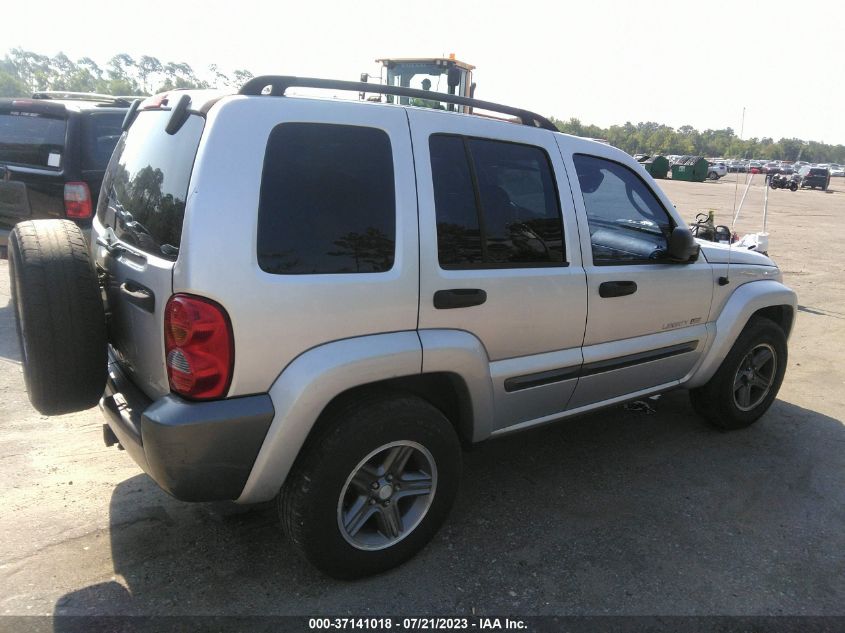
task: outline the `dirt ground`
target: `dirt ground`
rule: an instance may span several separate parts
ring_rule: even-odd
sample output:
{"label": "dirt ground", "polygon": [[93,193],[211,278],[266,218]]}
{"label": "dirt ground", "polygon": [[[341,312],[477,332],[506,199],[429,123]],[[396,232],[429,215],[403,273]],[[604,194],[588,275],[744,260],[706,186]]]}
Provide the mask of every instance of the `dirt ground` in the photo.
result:
{"label": "dirt ground", "polygon": [[[229,504],[184,504],[171,499],[144,476],[124,452],[102,446],[100,413],[94,410],[47,420],[30,408],[23,386],[10,302],[7,262],[0,262],[0,614],[435,614],[503,613],[524,614],[845,615],[845,371],[841,363],[845,333],[845,250],[839,242],[845,217],[845,179],[833,179],[831,191],[770,192],[770,252],[799,296],[799,314],[791,342],[788,372],[777,403],[757,425],[736,433],[712,431],[694,414],[683,391],[658,399],[654,415],[617,408],[486,444],[465,456],[464,478],[453,514],[433,542],[411,562],[389,573],[352,584],[327,579],[297,557],[277,528],[272,507],[245,509]],[[687,219],[713,208],[720,223],[728,223],[734,202],[742,193],[733,176],[700,184],[665,181],[661,184]],[[763,180],[758,176],[736,228],[741,233],[761,229]]]}

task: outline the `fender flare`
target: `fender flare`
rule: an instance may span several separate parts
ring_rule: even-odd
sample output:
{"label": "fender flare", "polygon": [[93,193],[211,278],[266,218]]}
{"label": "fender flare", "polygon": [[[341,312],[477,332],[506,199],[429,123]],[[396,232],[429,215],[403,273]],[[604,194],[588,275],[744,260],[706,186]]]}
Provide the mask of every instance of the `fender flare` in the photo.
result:
{"label": "fender flare", "polygon": [[440,329],[430,329],[418,331],[423,349],[423,373],[445,372],[457,375],[465,388],[470,411],[467,412],[468,428],[461,429],[474,444],[490,437],[493,431],[494,413],[494,396],[489,357],[481,341],[471,333],[462,330]]}
{"label": "fender flare", "polygon": [[275,408],[275,415],[237,503],[256,503],[271,500],[277,495],[318,417],[334,397],[354,387],[391,378],[420,374],[422,365],[422,347],[416,330],[358,337],[336,341],[310,349],[296,358],[283,370],[268,392]]}
{"label": "fender flare", "polygon": [[275,409],[275,415],[237,503],[257,503],[270,500],[277,495],[319,415],[334,398],[349,389],[389,379],[438,372],[454,374],[466,390],[468,435],[474,443],[490,437],[493,420],[493,390],[486,350],[476,337],[465,331],[434,329],[365,336],[328,343],[309,350],[298,357],[285,368],[270,388],[269,393]]}
{"label": "fender flare", "polygon": [[[715,335],[704,357],[688,379],[683,381],[684,387],[691,388],[699,387],[708,382],[716,372],[753,314],[762,309],[770,307],[785,306],[792,310],[793,324],[797,305],[797,297],[795,292],[777,280],[761,280],[743,284],[736,289],[727,301],[715,323]],[[786,336],[789,337],[790,331],[785,331]]]}

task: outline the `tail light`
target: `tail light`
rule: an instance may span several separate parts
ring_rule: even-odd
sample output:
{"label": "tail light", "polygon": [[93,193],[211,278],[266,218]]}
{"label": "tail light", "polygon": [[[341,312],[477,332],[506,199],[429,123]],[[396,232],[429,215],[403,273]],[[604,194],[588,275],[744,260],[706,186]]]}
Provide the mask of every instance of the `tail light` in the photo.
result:
{"label": "tail light", "polygon": [[64,203],[66,216],[71,219],[89,219],[92,215],[92,202],[89,187],[85,182],[69,182],[64,184]]}
{"label": "tail light", "polygon": [[186,294],[175,294],[169,300],[165,308],[164,320],[166,363],[170,389],[180,395],[193,399],[211,399],[225,397],[232,379],[234,359],[234,344],[231,323],[225,310],[218,304],[208,299]]}

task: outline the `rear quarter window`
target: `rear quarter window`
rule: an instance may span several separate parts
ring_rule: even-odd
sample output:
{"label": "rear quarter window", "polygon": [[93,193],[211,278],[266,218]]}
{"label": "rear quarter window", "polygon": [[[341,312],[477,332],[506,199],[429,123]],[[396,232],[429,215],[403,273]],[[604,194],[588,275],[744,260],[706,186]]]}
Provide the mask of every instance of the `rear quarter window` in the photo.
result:
{"label": "rear quarter window", "polygon": [[58,169],[62,168],[67,126],[66,119],[34,112],[13,111],[0,114],[0,162],[42,168]]}
{"label": "rear quarter window", "polygon": [[396,214],[393,161],[390,139],[384,131],[376,128],[333,124],[291,122],[278,125],[270,132],[264,160],[258,217],[257,253],[259,266],[266,272],[276,274],[325,274],[386,272],[392,268],[394,260]]}
{"label": "rear quarter window", "polygon": [[174,135],[167,134],[165,127],[171,115],[170,111],[142,111],[127,133],[118,141],[104,180],[98,208],[98,217],[105,226],[111,226],[119,239],[144,251],[175,261],[180,246],[183,221],[191,173],[204,126],[204,118],[192,114]]}

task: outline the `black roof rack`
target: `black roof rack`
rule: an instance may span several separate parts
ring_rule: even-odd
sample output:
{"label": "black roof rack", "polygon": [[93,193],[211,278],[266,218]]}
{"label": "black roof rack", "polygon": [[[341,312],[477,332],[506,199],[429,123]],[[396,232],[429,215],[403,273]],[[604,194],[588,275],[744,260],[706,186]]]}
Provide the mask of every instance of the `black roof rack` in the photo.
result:
{"label": "black roof rack", "polygon": [[[286,90],[292,87],[301,87],[375,93],[432,100],[471,107],[516,116],[525,125],[553,131],[558,131],[555,125],[545,117],[527,110],[461,96],[410,88],[360,82],[303,77],[266,75],[253,78],[245,83],[239,91],[240,95],[257,95],[284,96]],[[264,91],[268,86],[270,89],[269,93]]]}
{"label": "black roof rack", "polygon": [[131,102],[132,97],[106,95],[102,94],[81,92],[59,91],[40,91],[32,94],[32,99],[55,100],[73,100],[86,101],[118,106],[129,106]]}

